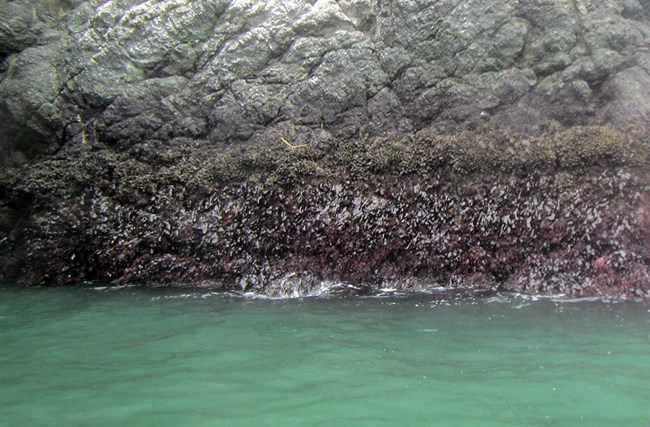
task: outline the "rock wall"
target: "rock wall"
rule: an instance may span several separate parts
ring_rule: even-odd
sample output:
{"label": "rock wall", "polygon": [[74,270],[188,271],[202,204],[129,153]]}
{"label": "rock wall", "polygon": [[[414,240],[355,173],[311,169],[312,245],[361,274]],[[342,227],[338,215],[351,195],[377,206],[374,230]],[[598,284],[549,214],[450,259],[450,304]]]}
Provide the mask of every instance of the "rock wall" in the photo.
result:
{"label": "rock wall", "polygon": [[0,133],[6,160],[50,153],[77,136],[123,147],[145,140],[167,141],[182,137],[201,143],[223,145],[246,141],[279,127],[308,143],[386,132],[412,132],[432,125],[476,127],[486,123],[528,134],[536,134],[555,124],[567,126],[605,121],[619,124],[648,121],[650,110],[650,26],[647,1],[625,0],[476,0],[410,1],[343,0],[296,1],[154,0],[76,1],[35,0],[2,2],[0,12],[0,54],[3,59],[0,81]]}
{"label": "rock wall", "polygon": [[61,284],[95,280],[146,283],[197,283],[276,294],[307,293],[322,281],[333,280],[370,291],[386,286],[420,290],[446,283],[524,291],[650,297],[650,209],[648,169],[650,102],[650,2],[633,0],[408,0],[274,1],[176,0],[0,1],[0,263],[0,280],[30,284]]}

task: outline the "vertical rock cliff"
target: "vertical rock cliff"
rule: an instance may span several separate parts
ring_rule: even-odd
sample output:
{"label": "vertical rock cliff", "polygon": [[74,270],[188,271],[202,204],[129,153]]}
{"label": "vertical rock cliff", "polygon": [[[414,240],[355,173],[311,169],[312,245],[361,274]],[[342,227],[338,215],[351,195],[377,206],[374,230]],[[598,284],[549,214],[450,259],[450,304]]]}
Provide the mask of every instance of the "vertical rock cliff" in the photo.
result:
{"label": "vertical rock cliff", "polygon": [[650,117],[650,3],[646,0],[468,0],[416,1],[335,0],[301,1],[150,0],[76,1],[0,1],[0,152],[4,171],[0,177],[0,254],[3,280],[55,284],[92,280],[155,283],[190,282],[264,291],[274,287],[306,293],[320,282],[331,280],[371,289],[387,285],[412,289],[444,284],[535,291],[648,296],[650,255],[643,239],[650,238],[648,187],[648,124]]}

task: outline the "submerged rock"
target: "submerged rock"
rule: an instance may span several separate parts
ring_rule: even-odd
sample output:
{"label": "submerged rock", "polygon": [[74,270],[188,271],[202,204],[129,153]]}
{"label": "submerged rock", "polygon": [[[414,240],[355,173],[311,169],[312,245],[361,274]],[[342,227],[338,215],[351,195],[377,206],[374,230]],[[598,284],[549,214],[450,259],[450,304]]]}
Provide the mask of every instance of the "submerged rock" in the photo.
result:
{"label": "submerged rock", "polygon": [[35,284],[63,284],[90,280],[147,283],[195,283],[274,295],[309,293],[329,280],[356,294],[384,288],[423,290],[462,283],[476,288],[648,297],[649,276],[648,123],[650,116],[650,11],[645,1],[623,0],[584,1],[486,0],[424,2],[359,0],[331,1],[100,0],[96,1],[38,0],[0,3],[0,239],[1,280]]}

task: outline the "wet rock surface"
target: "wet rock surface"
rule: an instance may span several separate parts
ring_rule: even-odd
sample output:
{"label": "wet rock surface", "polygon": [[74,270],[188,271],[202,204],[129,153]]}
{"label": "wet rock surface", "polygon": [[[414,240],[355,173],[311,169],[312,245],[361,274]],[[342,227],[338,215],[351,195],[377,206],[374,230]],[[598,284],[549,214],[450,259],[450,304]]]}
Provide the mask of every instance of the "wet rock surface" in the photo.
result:
{"label": "wet rock surface", "polygon": [[360,0],[330,1],[35,0],[0,2],[0,240],[1,280],[32,284],[63,284],[89,280],[149,283],[195,283],[280,294],[307,293],[325,281],[343,282],[343,289],[367,292],[386,286],[413,290],[463,283],[479,288],[648,297],[648,229],[647,126],[650,115],[650,7],[647,1],[625,0],[372,1]]}
{"label": "wet rock surface", "polygon": [[26,284],[63,284],[87,281],[163,285],[188,283],[276,296],[308,295],[330,282],[332,290],[348,293],[372,293],[386,288],[408,291],[429,291],[439,287],[642,298],[650,297],[650,190],[647,142],[607,127],[587,127],[549,134],[534,140],[504,139],[499,132],[477,136],[473,133],[434,134],[427,130],[405,139],[380,138],[348,141],[323,149],[287,145],[281,138],[266,150],[224,157],[219,150],[209,151],[183,146],[168,152],[145,145],[130,153],[83,146],[67,149],[51,159],[4,178],[4,237],[0,245],[4,281],[18,279]]}

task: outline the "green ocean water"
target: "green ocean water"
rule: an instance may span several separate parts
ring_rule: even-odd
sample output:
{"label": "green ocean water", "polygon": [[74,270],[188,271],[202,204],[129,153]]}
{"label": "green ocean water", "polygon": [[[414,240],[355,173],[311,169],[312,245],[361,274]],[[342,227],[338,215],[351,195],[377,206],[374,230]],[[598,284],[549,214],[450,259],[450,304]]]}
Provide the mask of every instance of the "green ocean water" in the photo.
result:
{"label": "green ocean water", "polygon": [[650,426],[650,304],[567,300],[510,296],[475,298],[416,296],[360,298],[327,297],[292,300],[261,300],[213,293],[165,290],[121,289],[25,289],[0,287],[0,426],[162,426],[167,425],[214,426]]}

